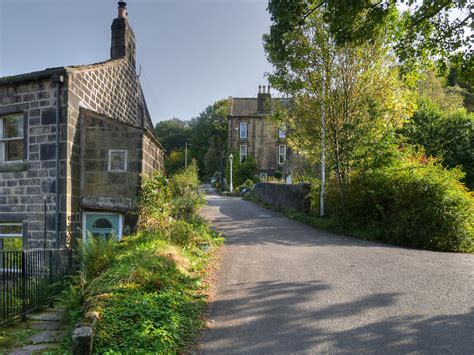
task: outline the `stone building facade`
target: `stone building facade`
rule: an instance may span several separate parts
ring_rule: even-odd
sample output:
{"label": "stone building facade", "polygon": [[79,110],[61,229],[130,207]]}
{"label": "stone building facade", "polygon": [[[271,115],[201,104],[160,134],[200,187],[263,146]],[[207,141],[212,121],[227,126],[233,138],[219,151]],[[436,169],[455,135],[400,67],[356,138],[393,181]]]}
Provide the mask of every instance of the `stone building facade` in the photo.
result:
{"label": "stone building facade", "polygon": [[136,199],[141,176],[163,167],[163,149],[156,137],[146,103],[135,68],[135,38],[128,21],[128,14],[125,3],[119,2],[119,14],[112,24],[111,60],[90,65],[62,67],[9,77],[0,78],[0,248],[11,237],[22,238],[24,249],[64,246],[75,236],[88,230],[98,234],[108,234],[112,230],[121,236],[124,232],[134,230]]}
{"label": "stone building facade", "polygon": [[234,159],[244,160],[247,156],[251,155],[255,158],[258,169],[258,173],[261,179],[271,176],[277,171],[285,172],[287,166],[287,162],[293,154],[287,144],[286,135],[286,131],[281,127],[277,126],[271,116],[274,110],[276,105],[288,105],[291,100],[282,98],[271,98],[270,87],[259,86],[259,91],[257,97],[249,98],[241,98],[229,97],[228,134],[229,150],[238,154]]}

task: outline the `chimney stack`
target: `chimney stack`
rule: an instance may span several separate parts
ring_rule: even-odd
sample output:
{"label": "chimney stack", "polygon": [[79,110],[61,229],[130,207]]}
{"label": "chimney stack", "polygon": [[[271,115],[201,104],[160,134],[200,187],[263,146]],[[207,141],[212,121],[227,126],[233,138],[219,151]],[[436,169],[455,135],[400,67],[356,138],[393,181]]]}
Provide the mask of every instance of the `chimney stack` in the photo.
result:
{"label": "chimney stack", "polygon": [[111,44],[111,59],[126,58],[135,69],[136,63],[136,52],[135,35],[128,22],[128,11],[125,2],[120,1],[118,4],[118,17],[114,19],[111,28],[112,33]]}
{"label": "chimney stack", "polygon": [[257,96],[257,113],[260,114],[270,114],[271,112],[271,102],[270,85],[268,85],[268,92],[265,85],[263,85],[263,91],[261,90],[262,86],[260,84],[259,86],[259,92]]}
{"label": "chimney stack", "polygon": [[126,3],[121,1],[122,2],[118,2],[118,18],[128,18],[127,4]]}

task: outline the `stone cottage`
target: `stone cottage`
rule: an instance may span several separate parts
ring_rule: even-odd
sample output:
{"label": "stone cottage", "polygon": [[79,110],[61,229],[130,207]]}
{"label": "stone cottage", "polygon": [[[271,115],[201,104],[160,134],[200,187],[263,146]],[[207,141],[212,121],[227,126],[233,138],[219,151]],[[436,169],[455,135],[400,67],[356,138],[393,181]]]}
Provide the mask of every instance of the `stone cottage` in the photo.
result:
{"label": "stone cottage", "polygon": [[163,167],[163,149],[155,135],[154,129],[136,71],[135,46],[135,37],[129,23],[126,3],[118,2],[118,17],[112,21],[111,59],[96,64],[53,68],[25,74],[0,78],[0,249],[14,238],[21,241],[24,249],[63,247],[73,238],[89,231],[95,234],[109,234],[113,231],[120,236],[133,231],[136,221],[136,202],[141,176]]}
{"label": "stone cottage", "polygon": [[282,98],[271,98],[270,87],[260,85],[258,92],[257,97],[243,98],[229,97],[228,133],[229,151],[238,151],[238,155],[235,159],[245,160],[247,156],[252,155],[256,161],[260,178],[264,179],[268,176],[272,176],[276,171],[289,172],[288,163],[294,154],[288,146],[286,139],[286,130],[282,127],[278,127],[272,119],[271,115],[278,104],[285,106],[290,105],[290,99]]}

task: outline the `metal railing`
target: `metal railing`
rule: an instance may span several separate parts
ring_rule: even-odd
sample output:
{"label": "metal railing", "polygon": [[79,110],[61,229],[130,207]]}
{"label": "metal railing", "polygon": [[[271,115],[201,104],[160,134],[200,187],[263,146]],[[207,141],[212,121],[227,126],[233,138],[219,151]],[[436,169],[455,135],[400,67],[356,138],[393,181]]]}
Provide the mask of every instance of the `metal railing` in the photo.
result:
{"label": "metal railing", "polygon": [[71,264],[71,255],[69,249],[43,249],[41,250],[7,251],[0,251],[0,325],[16,318],[25,316],[28,313],[48,303],[53,293],[52,285],[62,280],[70,268]]}

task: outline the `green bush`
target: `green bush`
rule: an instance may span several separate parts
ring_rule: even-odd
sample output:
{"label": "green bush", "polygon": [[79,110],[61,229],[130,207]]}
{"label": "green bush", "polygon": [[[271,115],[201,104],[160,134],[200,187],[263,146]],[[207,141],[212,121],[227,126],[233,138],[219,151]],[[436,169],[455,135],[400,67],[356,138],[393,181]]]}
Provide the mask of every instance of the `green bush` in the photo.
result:
{"label": "green bush", "polygon": [[420,100],[419,104],[420,106],[413,116],[404,126],[400,132],[406,137],[409,143],[423,146],[424,149],[428,155],[441,158],[444,166],[452,168],[459,165],[466,175],[463,180],[470,189],[474,189],[474,114],[461,110],[447,113],[442,111],[433,103],[427,100]]}
{"label": "green bush", "polygon": [[335,188],[335,184],[331,184],[327,196],[328,213],[347,229],[356,229],[375,239],[417,248],[445,251],[474,251],[474,198],[459,181],[463,175],[458,169],[448,170],[433,160],[418,161],[414,159],[397,166],[369,171],[352,176],[350,184],[341,189]]}
{"label": "green bush", "polygon": [[282,179],[283,175],[282,172],[277,170],[277,171],[274,172],[273,176],[274,178],[279,180]]}
{"label": "green bush", "polygon": [[172,176],[170,180],[170,189],[173,201],[172,213],[173,217],[180,219],[180,218],[189,219],[194,214],[204,201],[199,192],[199,187],[200,183],[198,175],[198,168],[196,162],[193,160],[189,167]]}

